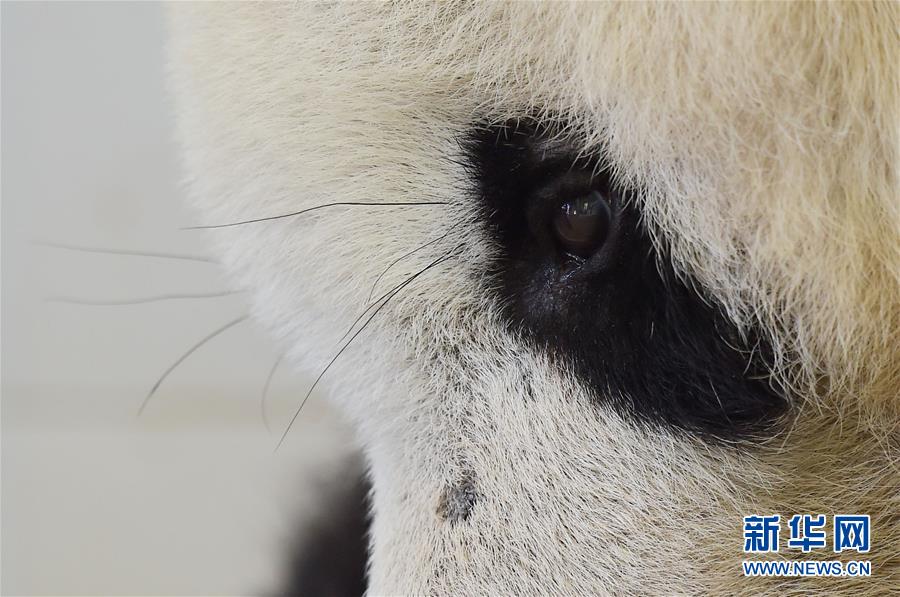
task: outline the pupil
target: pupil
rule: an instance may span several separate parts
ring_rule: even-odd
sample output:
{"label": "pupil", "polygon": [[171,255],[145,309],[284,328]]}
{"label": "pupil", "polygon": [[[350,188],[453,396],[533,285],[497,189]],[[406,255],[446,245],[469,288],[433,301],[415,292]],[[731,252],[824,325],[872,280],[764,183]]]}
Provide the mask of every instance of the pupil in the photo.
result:
{"label": "pupil", "polygon": [[611,214],[609,203],[600,191],[594,190],[587,195],[562,204],[559,211],[554,219],[554,231],[558,241],[565,252],[579,257],[586,258],[593,254],[603,243],[607,236]]}

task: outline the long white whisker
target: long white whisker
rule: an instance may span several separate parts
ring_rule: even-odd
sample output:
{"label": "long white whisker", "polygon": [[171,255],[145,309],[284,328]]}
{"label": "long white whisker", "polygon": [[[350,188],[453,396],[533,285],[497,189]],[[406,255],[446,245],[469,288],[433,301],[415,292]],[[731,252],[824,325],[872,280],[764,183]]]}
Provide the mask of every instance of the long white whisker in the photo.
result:
{"label": "long white whisker", "polygon": [[47,247],[81,252],[116,255],[129,256],[134,256],[203,262],[210,263],[220,263],[213,258],[195,255],[152,251],[143,251],[74,245],[60,243],[39,241],[36,244]]}
{"label": "long white whisker", "polygon": [[270,385],[273,378],[277,370],[284,359],[286,355],[282,354],[275,361],[268,374],[261,393],[260,406],[261,415],[263,423],[267,431],[271,433],[272,429],[269,420],[267,410],[267,398]]}
{"label": "long white whisker", "polygon": [[304,214],[321,209],[338,206],[359,206],[380,207],[444,205],[448,202],[428,201],[423,202],[335,202],[321,205],[285,214],[258,218],[242,221],[222,224],[210,225],[188,226],[181,229],[186,230],[213,229],[231,227],[242,225],[269,221],[298,216]]}
{"label": "long white whisker", "polygon": [[222,292],[199,293],[165,294],[129,299],[86,299],[74,297],[59,296],[49,297],[45,299],[46,302],[92,306],[107,306],[134,305],[171,300],[213,298],[217,298],[239,294],[244,291],[220,291]]}
{"label": "long white whisker", "polygon": [[193,345],[185,352],[171,365],[162,374],[156,381],[151,389],[143,400],[136,415],[141,416],[149,401],[163,382],[169,375],[173,371],[186,359],[198,349],[205,344],[217,336],[236,325],[248,319],[250,315],[244,315],[233,320],[218,328]]}

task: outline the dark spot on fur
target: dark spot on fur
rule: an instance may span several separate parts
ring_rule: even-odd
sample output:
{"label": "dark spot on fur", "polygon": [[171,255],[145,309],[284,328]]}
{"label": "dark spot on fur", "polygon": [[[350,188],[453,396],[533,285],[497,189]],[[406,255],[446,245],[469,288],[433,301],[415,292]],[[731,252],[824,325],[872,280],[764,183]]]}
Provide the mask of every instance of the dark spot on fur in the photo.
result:
{"label": "dark spot on fur", "polygon": [[441,495],[437,513],[440,518],[452,524],[467,520],[478,499],[478,495],[475,488],[474,475],[467,472],[458,482],[445,488]]}
{"label": "dark spot on fur", "polygon": [[[489,232],[499,243],[500,253],[486,279],[511,328],[567,369],[572,369],[595,396],[651,425],[667,424],[715,438],[735,438],[764,431],[785,411],[787,401],[770,387],[767,364],[772,355],[758,329],[742,334],[711,297],[704,294],[695,281],[677,275],[664,248],[654,245],[639,212],[639,189],[626,189],[617,184],[603,155],[580,155],[576,148],[567,147],[556,129],[524,120],[477,129],[465,144]],[[560,237],[560,214],[571,218],[573,205],[586,205],[600,197],[605,200],[603,221],[565,221],[585,237],[573,255],[570,239]]]}

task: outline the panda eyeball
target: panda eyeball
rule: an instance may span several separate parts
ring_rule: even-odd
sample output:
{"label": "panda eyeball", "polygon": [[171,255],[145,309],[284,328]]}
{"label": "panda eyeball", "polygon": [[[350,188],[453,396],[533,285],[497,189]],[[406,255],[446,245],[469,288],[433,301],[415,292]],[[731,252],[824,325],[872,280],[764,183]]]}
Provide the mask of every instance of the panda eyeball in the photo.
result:
{"label": "panda eyeball", "polygon": [[554,235],[562,250],[572,255],[582,258],[588,258],[602,246],[608,237],[611,218],[611,209],[610,204],[605,195],[596,189],[584,196],[562,203],[553,220],[552,226]]}

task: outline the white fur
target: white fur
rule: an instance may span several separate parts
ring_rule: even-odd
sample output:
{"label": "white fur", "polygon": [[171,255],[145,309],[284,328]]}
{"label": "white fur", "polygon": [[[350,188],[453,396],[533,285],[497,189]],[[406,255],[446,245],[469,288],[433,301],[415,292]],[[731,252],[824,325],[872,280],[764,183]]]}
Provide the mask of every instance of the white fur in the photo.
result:
{"label": "white fur", "polygon": [[[375,486],[370,590],[374,593],[624,594],[874,592],[899,581],[900,555],[897,404],[900,255],[900,206],[897,202],[897,9],[895,4],[570,4],[400,5],[179,4],[173,12],[172,79],[193,200],[205,225],[258,218],[336,201],[443,201],[447,205],[411,207],[333,207],[298,217],[217,230],[212,238],[238,285],[254,290],[256,316],[289,348],[296,364],[317,373],[329,361],[381,272],[396,258],[428,241],[448,235],[393,266],[378,284],[376,297],[458,246],[458,255],[423,274],[388,304],[327,374],[332,394],[356,424]],[[565,135],[585,148],[606,147],[621,181],[641,184],[643,210],[657,242],[670,247],[677,270],[698,280],[740,325],[761,324],[777,348],[776,375],[795,391],[796,420],[777,438],[745,445],[711,446],[680,432],[641,428],[591,399],[573,378],[504,330],[480,278],[494,247],[480,226],[457,140],[478,119],[504,120],[538,111],[565,117],[572,125]],[[779,582],[740,578],[740,516],[752,513],[832,513],[841,510],[873,514],[875,579]],[[441,493],[471,472],[480,498],[467,522],[452,525],[437,516]]]}

